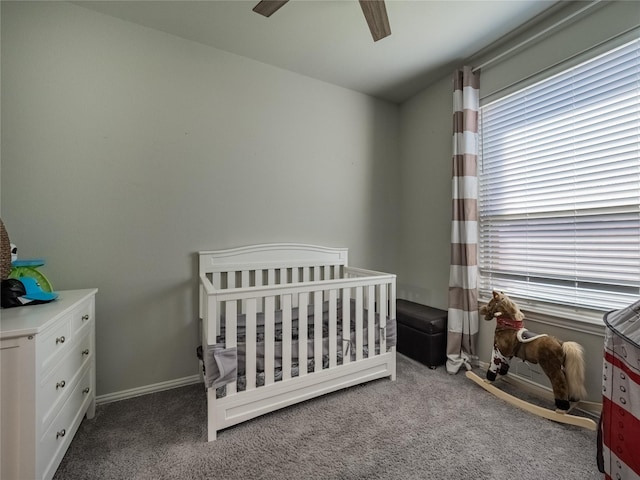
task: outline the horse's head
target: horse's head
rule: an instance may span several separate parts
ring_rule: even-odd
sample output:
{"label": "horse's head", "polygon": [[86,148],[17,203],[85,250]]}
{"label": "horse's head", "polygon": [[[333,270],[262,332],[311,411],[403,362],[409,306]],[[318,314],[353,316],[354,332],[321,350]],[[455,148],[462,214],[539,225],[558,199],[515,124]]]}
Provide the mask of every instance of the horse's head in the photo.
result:
{"label": "horse's head", "polygon": [[501,316],[504,318],[509,318],[515,320],[524,320],[524,315],[517,306],[507,295],[502,292],[492,291],[492,297],[487,305],[480,307],[479,313],[484,316],[484,319],[488,321],[492,320],[497,317]]}

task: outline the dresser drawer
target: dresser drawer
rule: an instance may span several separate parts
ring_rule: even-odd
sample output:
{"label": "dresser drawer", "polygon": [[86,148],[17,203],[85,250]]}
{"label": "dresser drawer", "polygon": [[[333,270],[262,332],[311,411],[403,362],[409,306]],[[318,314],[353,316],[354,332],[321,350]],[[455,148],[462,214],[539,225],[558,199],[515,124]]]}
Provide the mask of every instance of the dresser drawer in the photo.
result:
{"label": "dresser drawer", "polygon": [[72,335],[76,335],[83,328],[93,322],[94,312],[94,303],[93,298],[91,301],[87,301],[80,305],[72,314]]}
{"label": "dresser drawer", "polygon": [[43,473],[42,478],[51,478],[55,472],[84,415],[92,396],[91,369],[86,367],[79,382],[78,382],[60,411],[42,437],[39,442],[38,461],[38,471]]}
{"label": "dresser drawer", "polygon": [[41,366],[44,373],[62,357],[67,350],[71,342],[71,316],[68,315],[57,321],[53,328],[42,335],[38,339],[40,355],[42,362]]}
{"label": "dresser drawer", "polygon": [[79,339],[75,338],[69,349],[68,353],[63,358],[43,381],[39,387],[38,400],[38,412],[41,412],[41,419],[43,426],[43,431],[47,428],[78,381],[84,366],[93,359],[93,348],[91,331],[87,331],[85,335]]}

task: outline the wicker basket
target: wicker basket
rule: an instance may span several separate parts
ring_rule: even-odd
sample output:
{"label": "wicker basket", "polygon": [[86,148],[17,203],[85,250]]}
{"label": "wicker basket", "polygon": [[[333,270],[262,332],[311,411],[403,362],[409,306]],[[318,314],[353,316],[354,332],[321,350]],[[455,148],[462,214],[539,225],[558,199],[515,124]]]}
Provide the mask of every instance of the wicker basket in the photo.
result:
{"label": "wicker basket", "polygon": [[11,271],[11,247],[9,237],[4,224],[0,218],[0,280],[3,280],[7,279]]}

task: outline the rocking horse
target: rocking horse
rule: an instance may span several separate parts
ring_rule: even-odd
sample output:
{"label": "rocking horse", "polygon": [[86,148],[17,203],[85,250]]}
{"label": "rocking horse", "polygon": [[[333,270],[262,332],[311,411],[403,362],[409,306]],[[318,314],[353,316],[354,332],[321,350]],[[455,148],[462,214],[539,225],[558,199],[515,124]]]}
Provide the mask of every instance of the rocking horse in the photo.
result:
{"label": "rocking horse", "polygon": [[[597,425],[591,419],[567,414],[586,394],[584,379],[585,366],[582,347],[576,342],[563,342],[550,335],[532,333],[524,328],[524,315],[513,301],[504,293],[494,291],[488,304],[480,308],[480,314],[488,321],[496,320],[497,324],[494,335],[494,345],[491,364],[486,373],[486,381],[469,371],[467,376],[493,394],[525,410],[555,421],[576,425],[595,430]],[[551,383],[555,401],[556,410],[545,409],[516,398],[504,392],[492,385],[498,375],[503,376],[509,372],[510,360],[515,356],[526,362],[539,364]]]}

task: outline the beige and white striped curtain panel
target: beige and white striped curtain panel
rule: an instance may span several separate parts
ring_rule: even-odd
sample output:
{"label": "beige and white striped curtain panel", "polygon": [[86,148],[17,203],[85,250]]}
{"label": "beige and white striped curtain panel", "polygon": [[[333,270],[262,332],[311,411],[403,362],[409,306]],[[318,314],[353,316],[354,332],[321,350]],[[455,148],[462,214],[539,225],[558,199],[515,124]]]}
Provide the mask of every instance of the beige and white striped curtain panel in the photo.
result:
{"label": "beige and white striped curtain panel", "polygon": [[451,260],[449,285],[447,355],[446,369],[450,373],[457,373],[463,365],[467,370],[477,365],[478,309],[477,277],[478,207],[477,203],[478,191],[477,165],[478,151],[479,72],[473,72],[470,66],[454,72],[453,152],[452,201]]}

